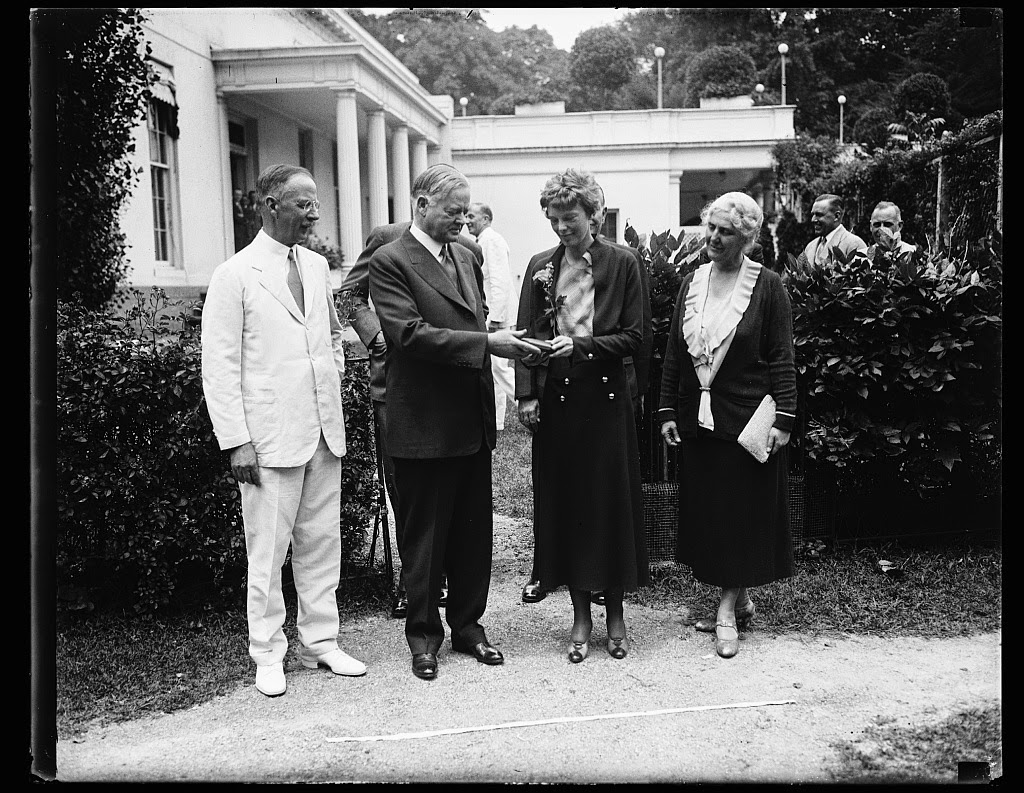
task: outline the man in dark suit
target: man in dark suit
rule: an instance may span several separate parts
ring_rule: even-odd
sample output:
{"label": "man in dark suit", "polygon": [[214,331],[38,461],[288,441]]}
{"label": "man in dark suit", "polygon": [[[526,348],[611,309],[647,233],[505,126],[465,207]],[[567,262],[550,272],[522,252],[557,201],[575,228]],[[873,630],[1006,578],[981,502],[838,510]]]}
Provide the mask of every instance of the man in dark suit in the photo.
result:
{"label": "man in dark suit", "polygon": [[485,610],[490,581],[492,544],[491,452],[497,443],[490,355],[517,359],[540,351],[522,339],[526,332],[504,329],[488,333],[481,271],[469,251],[455,244],[465,223],[470,201],[469,183],[459,171],[440,163],[419,174],[412,189],[413,223],[400,238],[378,248],[369,262],[370,295],[389,349],[386,370],[387,419],[386,442],[393,460],[401,531],[398,541],[408,599],[405,633],[412,655],[412,671],[420,679],[433,680],[437,674],[437,655],[445,636],[435,597],[443,571],[447,573],[449,592],[446,614],[453,650],[473,655],[481,664],[502,664],[505,658],[488,640],[480,620]]}
{"label": "man in dark suit", "polygon": [[[392,459],[386,444],[385,371],[387,346],[377,315],[369,302],[369,262],[374,252],[383,245],[398,239],[409,229],[411,221],[377,226],[370,232],[364,248],[343,283],[341,291],[350,293],[352,309],[349,321],[369,353],[369,387],[377,432],[377,452],[381,459],[386,490],[395,514],[396,538],[400,535],[401,527],[397,517],[397,496],[394,486],[394,468]],[[391,617],[402,618],[407,616],[408,602],[404,580],[404,574],[400,573],[398,590],[392,605]],[[483,263],[483,249],[467,234],[460,234],[457,242],[470,250],[481,267]],[[447,585],[442,575],[438,606],[446,607]]]}

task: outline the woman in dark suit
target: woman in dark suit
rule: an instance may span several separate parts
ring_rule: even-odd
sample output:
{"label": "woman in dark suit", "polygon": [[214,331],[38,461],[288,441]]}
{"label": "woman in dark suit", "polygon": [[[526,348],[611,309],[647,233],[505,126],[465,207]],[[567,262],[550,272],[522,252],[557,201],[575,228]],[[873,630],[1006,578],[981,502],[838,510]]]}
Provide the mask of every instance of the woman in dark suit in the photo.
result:
{"label": "woman in dark suit", "polygon": [[[791,306],[780,276],[747,256],[764,221],[761,209],[749,195],[733,191],[716,199],[702,212],[709,263],[700,266],[682,281],[670,326],[659,399],[660,431],[669,445],[681,445],[679,559],[690,566],[696,579],[722,588],[716,620],[699,620],[697,629],[716,633],[716,651],[723,659],[738,653],[738,630],[754,616],[755,608],[746,589],[792,575],[792,550],[788,517],[786,453],[796,409],[796,389]],[[758,462],[736,439],[767,393],[775,399],[776,411],[767,442],[768,462]]]}
{"label": "woman in dark suit", "polygon": [[629,647],[623,611],[623,593],[649,582],[636,428],[622,359],[638,353],[642,342],[642,297],[639,267],[633,255],[593,236],[589,222],[601,205],[600,189],[591,174],[571,169],[549,179],[539,201],[560,243],[550,255],[534,259],[521,290],[517,327],[528,330],[527,336],[550,341],[550,351],[517,368],[516,392],[520,422],[533,432],[534,523],[539,581],[545,592],[568,586],[575,616],[568,648],[569,660],[577,664],[587,657],[592,628],[591,591],[605,591],[607,650],[614,659],[625,658]]}

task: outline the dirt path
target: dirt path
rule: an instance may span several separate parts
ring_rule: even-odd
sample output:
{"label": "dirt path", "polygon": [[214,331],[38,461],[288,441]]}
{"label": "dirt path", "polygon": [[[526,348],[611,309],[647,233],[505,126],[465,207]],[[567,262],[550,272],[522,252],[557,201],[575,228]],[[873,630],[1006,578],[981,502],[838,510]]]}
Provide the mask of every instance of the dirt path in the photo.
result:
{"label": "dirt path", "polygon": [[[882,723],[903,727],[936,723],[962,708],[983,706],[1000,701],[1000,634],[942,640],[772,636],[752,630],[735,659],[718,659],[710,637],[680,624],[681,613],[626,606],[632,651],[620,662],[603,651],[603,610],[595,608],[594,646],[586,662],[572,666],[564,656],[572,610],[566,591],[558,591],[539,604],[522,605],[518,595],[529,565],[528,523],[496,517],[493,581],[485,624],[490,639],[507,656],[504,667],[488,667],[443,648],[437,681],[427,682],[413,678],[400,622],[381,616],[343,624],[342,647],[366,662],[370,670],[364,678],[348,679],[303,669],[291,650],[286,665],[289,692],[276,700],[261,696],[248,680],[233,693],[190,710],[92,730],[57,745],[58,781],[427,782],[830,782],[837,762],[836,743],[861,739],[867,726]],[[387,740],[347,741],[337,739],[430,732],[458,731]]]}

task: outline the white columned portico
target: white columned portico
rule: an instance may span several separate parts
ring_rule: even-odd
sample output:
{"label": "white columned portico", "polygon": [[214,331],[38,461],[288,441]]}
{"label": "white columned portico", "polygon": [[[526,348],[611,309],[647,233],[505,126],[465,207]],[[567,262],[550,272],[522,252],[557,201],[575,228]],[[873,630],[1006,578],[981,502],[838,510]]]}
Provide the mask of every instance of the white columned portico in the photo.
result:
{"label": "white columned portico", "polygon": [[408,127],[400,123],[394,130],[392,135],[391,150],[392,191],[395,222],[405,222],[411,220],[411,206],[409,198],[411,190],[410,171],[410,158],[408,132]]}
{"label": "white columned portico", "polygon": [[368,172],[369,215],[371,228],[389,223],[387,200],[388,196],[386,124],[383,110],[376,110],[368,114],[367,154]]}
{"label": "white columned portico", "polygon": [[418,138],[412,143],[411,164],[411,177],[413,181],[415,178],[429,167],[428,158],[428,145],[426,139],[422,138]]}
{"label": "white columned portico", "polygon": [[[222,199],[221,203],[223,216],[224,230],[222,237],[224,245],[224,261],[235,253],[232,210],[233,202],[230,166],[230,159],[227,155],[221,158],[221,172],[220,176],[222,192]],[[229,136],[229,119],[226,99],[222,91],[217,91],[217,107],[219,118],[219,141],[220,151],[225,152],[230,151]]]}
{"label": "white columned portico", "polygon": [[669,173],[669,196],[668,209],[669,217],[667,218],[669,226],[675,227],[683,221],[680,215],[681,181],[682,173]]}
{"label": "white columned portico", "polygon": [[352,91],[336,91],[336,128],[339,170],[339,239],[344,258],[342,278],[346,276],[363,246],[361,211],[361,188],[359,174],[358,132],[356,94]]}

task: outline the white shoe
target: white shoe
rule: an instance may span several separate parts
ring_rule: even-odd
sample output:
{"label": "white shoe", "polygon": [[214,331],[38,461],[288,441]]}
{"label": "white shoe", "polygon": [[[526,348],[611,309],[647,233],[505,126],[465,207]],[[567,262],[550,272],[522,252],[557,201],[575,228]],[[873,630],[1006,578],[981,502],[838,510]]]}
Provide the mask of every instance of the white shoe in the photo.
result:
{"label": "white shoe", "polygon": [[304,656],[300,659],[305,668],[315,669],[322,665],[328,667],[334,674],[348,676],[363,676],[366,672],[366,666],[361,662],[353,658],[340,649],[335,649],[317,658],[311,659]]}
{"label": "white shoe", "polygon": [[282,662],[257,666],[255,684],[258,691],[269,697],[275,697],[284,694],[286,689],[286,683]]}

